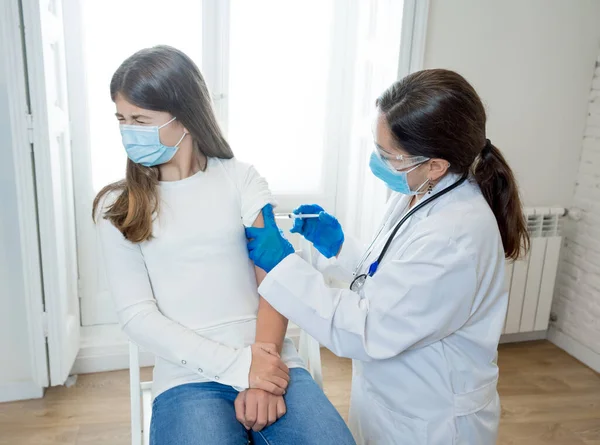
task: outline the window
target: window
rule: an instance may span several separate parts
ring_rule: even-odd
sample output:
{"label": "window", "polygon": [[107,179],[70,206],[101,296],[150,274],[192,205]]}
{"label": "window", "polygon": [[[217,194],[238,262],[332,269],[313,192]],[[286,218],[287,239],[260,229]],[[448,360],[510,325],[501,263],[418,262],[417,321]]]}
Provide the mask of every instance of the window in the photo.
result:
{"label": "window", "polygon": [[69,93],[72,110],[71,121],[74,129],[83,128],[88,131],[72,131],[74,147],[86,155],[74,154],[74,180],[77,205],[78,256],[80,275],[81,319],[84,326],[117,323],[104,275],[99,265],[94,226],[89,216],[94,195],[104,186],[124,176],[126,159],[109,91],[110,78],[121,62],[139,49],[159,44],[167,44],[183,50],[199,65],[214,97],[217,115],[237,157],[253,164],[269,182],[283,211],[289,211],[301,203],[318,203],[341,218],[348,232],[368,236],[384,196],[383,187],[368,173],[367,158],[372,145],[370,130],[375,97],[397,77],[403,1],[375,0],[367,2],[348,2],[344,0],[307,0],[300,2],[283,2],[279,0],[170,0],[168,9],[162,0],[105,0],[101,2],[78,2],[82,17],[70,16],[71,25],[68,42],[81,42],[81,48],[67,53],[67,64],[83,68],[70,71]]}
{"label": "window", "polygon": [[275,194],[315,194],[324,192],[323,175],[328,94],[328,85],[332,71],[332,51],[340,49],[332,46],[334,11],[334,0],[312,0],[300,2],[283,2],[279,0],[232,0],[230,10],[228,135],[234,151],[239,158],[252,162],[268,181]]}
{"label": "window", "polygon": [[[228,130],[228,137],[237,157],[254,164],[269,181],[274,193],[281,195],[322,195],[325,191],[324,179],[328,86],[335,69],[332,65],[332,52],[344,50],[333,46],[334,19],[334,0],[313,0],[292,4],[275,0],[231,0],[229,8],[228,113],[221,122]],[[106,185],[123,177],[126,160],[114,114],[114,106],[109,94],[109,86],[112,75],[125,58],[142,48],[160,44],[167,44],[181,49],[202,67],[202,0],[171,0],[167,9],[160,0],[131,0],[124,2],[117,0],[108,0],[101,2],[81,2],[86,78],[86,96],[88,104],[92,187],[95,193]],[[295,160],[292,167],[284,168],[283,158]]]}

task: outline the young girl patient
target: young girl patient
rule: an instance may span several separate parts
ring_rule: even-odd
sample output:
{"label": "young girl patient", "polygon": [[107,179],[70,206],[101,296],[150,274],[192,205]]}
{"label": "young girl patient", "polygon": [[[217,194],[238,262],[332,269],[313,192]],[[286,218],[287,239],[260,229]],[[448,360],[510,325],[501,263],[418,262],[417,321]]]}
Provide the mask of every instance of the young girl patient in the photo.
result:
{"label": "young girl patient", "polygon": [[266,444],[355,444],[343,420],[306,370],[291,341],[285,338],[287,320],[258,295],[254,266],[248,258],[244,226],[263,225],[261,209],[273,200],[267,184],[252,166],[236,160],[216,121],[207,87],[196,65],[185,54],[171,47],[161,46],[139,51],[124,61],[112,77],[110,91],[128,159],[125,179],[105,187],[95,199],[94,211],[110,288],[123,330],[133,342],[156,355],[153,383],[154,396],[150,440],[153,445],[212,444],[219,445]]}

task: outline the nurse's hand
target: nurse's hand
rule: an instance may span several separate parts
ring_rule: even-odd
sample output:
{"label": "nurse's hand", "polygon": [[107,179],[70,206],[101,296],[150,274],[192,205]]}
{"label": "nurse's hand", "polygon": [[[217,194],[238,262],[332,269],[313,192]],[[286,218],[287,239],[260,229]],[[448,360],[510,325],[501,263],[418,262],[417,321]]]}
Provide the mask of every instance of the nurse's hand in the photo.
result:
{"label": "nurse's hand", "polygon": [[244,425],[247,430],[251,429],[256,432],[260,431],[264,428],[273,424],[286,413],[286,406],[283,396],[275,396],[265,391],[254,389],[250,389],[240,393],[237,397],[234,404],[237,420]]}
{"label": "nurse's hand", "polygon": [[261,389],[275,395],[283,395],[289,383],[289,369],[281,359],[279,355],[275,344],[263,343],[256,343],[251,346],[252,356],[252,360],[249,373],[249,384],[250,388]]}
{"label": "nurse's hand", "polygon": [[296,218],[291,232],[300,234],[310,241],[319,252],[327,258],[331,258],[338,255],[344,242],[344,234],[340,223],[335,217],[325,212],[323,208],[314,204],[312,205],[302,205],[292,212],[296,214],[318,214],[319,218]]}
{"label": "nurse's hand", "polygon": [[268,273],[284,259],[289,255],[294,253],[294,248],[279,229],[275,221],[272,206],[268,203],[262,210],[264,221],[264,228],[250,227],[246,229],[246,236],[249,240],[248,245],[249,256],[256,266],[264,270]]}

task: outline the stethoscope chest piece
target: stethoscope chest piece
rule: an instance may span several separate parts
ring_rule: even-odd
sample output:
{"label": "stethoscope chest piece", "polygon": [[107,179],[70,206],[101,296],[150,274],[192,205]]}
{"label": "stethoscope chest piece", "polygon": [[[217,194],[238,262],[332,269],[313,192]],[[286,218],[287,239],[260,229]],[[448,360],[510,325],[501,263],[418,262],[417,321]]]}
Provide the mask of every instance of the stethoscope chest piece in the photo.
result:
{"label": "stethoscope chest piece", "polygon": [[358,293],[361,291],[365,284],[367,278],[367,274],[360,274],[354,278],[350,286],[350,290],[354,292]]}
{"label": "stethoscope chest piece", "polygon": [[378,259],[370,265],[368,273],[362,274],[355,277],[350,286],[350,289],[355,292],[358,292],[364,287],[367,277],[372,277],[377,270],[379,263]]}

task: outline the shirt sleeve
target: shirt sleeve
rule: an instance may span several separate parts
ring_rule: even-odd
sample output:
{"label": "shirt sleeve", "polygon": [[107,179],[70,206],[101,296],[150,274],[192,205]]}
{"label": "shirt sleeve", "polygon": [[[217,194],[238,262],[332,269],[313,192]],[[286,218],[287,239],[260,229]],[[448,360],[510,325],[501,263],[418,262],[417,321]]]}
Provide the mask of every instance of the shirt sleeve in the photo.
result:
{"label": "shirt sleeve", "polygon": [[364,254],[364,246],[357,240],[350,236],[346,236],[340,253],[337,257],[327,258],[321,254],[315,249],[313,249],[313,257],[312,264],[318,271],[327,276],[336,279],[340,281],[349,283],[352,281],[354,272],[360,261],[361,256]]}
{"label": "shirt sleeve", "polygon": [[110,289],[122,328],[131,341],[157,356],[197,373],[210,380],[242,389],[249,388],[248,376],[252,358],[250,347],[235,349],[206,338],[192,330],[168,318],[160,312],[154,297],[142,252],[139,245],[129,242],[113,224],[100,215],[97,224],[98,235]]}
{"label": "shirt sleeve", "polygon": [[421,236],[410,243],[400,257],[381,266],[379,271],[365,283],[363,297],[347,289],[336,289],[327,287],[321,274],[310,265],[293,255],[286,258],[268,274],[259,289],[260,293],[274,308],[294,322],[337,355],[365,361],[391,358],[407,350],[423,347],[440,340],[461,328],[470,316],[476,292],[477,282],[476,274],[477,264],[472,254],[466,249],[458,247],[454,241],[435,234]]}
{"label": "shirt sleeve", "polygon": [[257,171],[254,166],[237,161],[237,174],[238,186],[241,198],[241,214],[244,226],[248,227],[252,226],[263,207],[267,204],[271,204],[275,207],[277,204],[272,195],[267,182]]}

